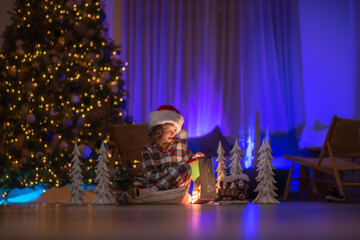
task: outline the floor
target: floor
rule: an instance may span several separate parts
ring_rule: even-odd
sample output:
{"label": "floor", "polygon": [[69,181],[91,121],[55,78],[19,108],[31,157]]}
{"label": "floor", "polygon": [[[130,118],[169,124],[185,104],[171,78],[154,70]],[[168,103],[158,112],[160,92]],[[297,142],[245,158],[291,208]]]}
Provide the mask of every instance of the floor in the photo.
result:
{"label": "floor", "polygon": [[0,206],[0,235],[2,240],[13,239],[147,239],[282,239],[360,239],[360,202],[339,203],[298,201],[284,201],[279,204],[273,205],[258,205],[249,203],[245,205],[213,205],[209,204],[177,205],[133,205],[111,206],[71,206],[64,204],[32,204],[4,205]]}

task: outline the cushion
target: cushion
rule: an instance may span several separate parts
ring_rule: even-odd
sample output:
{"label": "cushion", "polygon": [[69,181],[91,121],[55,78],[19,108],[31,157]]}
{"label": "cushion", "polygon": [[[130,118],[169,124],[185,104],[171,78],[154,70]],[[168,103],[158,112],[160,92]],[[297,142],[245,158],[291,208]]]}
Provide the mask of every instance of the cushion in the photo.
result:
{"label": "cushion", "polygon": [[[285,155],[283,154],[292,155],[297,155],[298,151],[298,143],[296,135],[296,129],[291,129],[290,131],[285,134],[283,133],[274,133],[270,135],[270,145],[273,152],[272,155],[274,157],[279,157]],[[261,134],[261,139],[265,139],[265,135]]]}
{"label": "cushion", "polygon": [[326,137],[327,131],[328,133],[328,128],[326,128],[322,130],[315,130],[306,126],[305,126],[300,137],[300,139],[298,145],[300,149],[305,148],[321,148],[323,145]]}
{"label": "cushion", "polygon": [[217,149],[220,141],[225,152],[225,156],[229,156],[230,150],[231,150],[231,146],[223,135],[219,127],[217,125],[211,132],[201,137],[196,138],[192,138],[186,139],[187,142],[190,150],[194,154],[198,152],[202,152],[203,153],[207,156],[217,156]]}

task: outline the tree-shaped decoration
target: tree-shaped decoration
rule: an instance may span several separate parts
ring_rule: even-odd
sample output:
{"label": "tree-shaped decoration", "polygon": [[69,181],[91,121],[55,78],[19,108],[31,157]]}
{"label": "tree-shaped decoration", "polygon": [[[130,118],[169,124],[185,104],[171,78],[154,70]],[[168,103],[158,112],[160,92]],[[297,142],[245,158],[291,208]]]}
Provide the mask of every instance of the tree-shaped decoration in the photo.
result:
{"label": "tree-shaped decoration", "polygon": [[255,179],[259,182],[255,190],[258,194],[253,203],[263,204],[272,203],[280,203],[275,197],[278,195],[274,191],[278,189],[274,185],[276,182],[274,178],[274,174],[273,169],[275,169],[270,161],[274,159],[271,154],[272,151],[267,139],[265,141],[263,140],[262,144],[259,150],[260,155],[258,159],[259,163],[258,163],[256,171],[258,171],[258,175]]}
{"label": "tree-shaped decoration", "polygon": [[230,165],[230,174],[233,175],[243,175],[243,173],[242,171],[244,170],[240,163],[240,161],[243,161],[241,154],[241,150],[239,146],[238,140],[236,138],[235,143],[231,151],[230,152],[231,156],[230,160],[232,161]]}
{"label": "tree-shaped decoration", "polygon": [[218,165],[216,169],[217,175],[217,185],[216,185],[219,190],[220,187],[220,183],[221,181],[227,174],[225,169],[227,169],[227,167],[225,163],[226,157],[225,159],[225,155],[224,157],[225,152],[222,146],[221,141],[219,141],[218,149],[217,150],[218,156],[216,160],[218,163]]}
{"label": "tree-shaped decoration", "polygon": [[60,1],[38,0],[14,0],[15,4],[10,16],[12,21],[2,34],[4,39],[0,54],[0,100],[1,104],[0,113],[0,188],[24,187],[42,183],[49,187],[65,185],[70,179],[68,161],[72,149],[68,147],[75,135],[83,143],[83,147],[79,146],[79,151],[88,153],[82,159],[88,170],[82,174],[89,181],[95,177],[94,169],[95,163],[91,157],[97,154],[88,151],[101,145],[96,141],[100,138],[107,140],[110,138],[106,127],[108,123],[127,123],[131,121],[126,115],[127,94],[124,88],[124,82],[121,78],[125,66],[120,59],[120,50],[108,36],[104,10],[100,0],[76,0]]}
{"label": "tree-shaped decoration", "polygon": [[92,204],[113,204],[113,201],[109,200],[112,196],[110,187],[109,174],[109,170],[107,164],[109,161],[107,157],[107,151],[103,141],[98,152],[99,155],[97,159],[96,171],[97,177],[96,175],[95,181],[97,185],[94,191],[97,194],[95,198],[92,202]]}
{"label": "tree-shaped decoration", "polygon": [[78,142],[75,142],[74,151],[73,149],[72,156],[73,154],[71,173],[71,197],[70,204],[79,205],[85,204],[83,200],[82,195],[84,195],[83,189],[81,187],[83,184],[83,178],[82,173],[81,164],[79,156],[81,155],[78,148],[77,143]]}

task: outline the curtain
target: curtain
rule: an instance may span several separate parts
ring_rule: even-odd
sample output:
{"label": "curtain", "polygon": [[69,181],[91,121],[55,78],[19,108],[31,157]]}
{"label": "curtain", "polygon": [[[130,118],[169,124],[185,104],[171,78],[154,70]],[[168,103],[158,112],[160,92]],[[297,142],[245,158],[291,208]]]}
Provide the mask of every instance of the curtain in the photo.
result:
{"label": "curtain", "polygon": [[285,132],[304,122],[304,118],[301,61],[299,14],[298,0],[182,0],[123,0],[122,14],[123,26],[122,40],[123,60],[129,63],[123,76],[127,83],[129,113],[137,123],[148,121],[148,113],[163,104],[170,104],[179,109],[185,119],[184,128],[189,129],[189,137],[202,136],[218,126],[225,135],[237,135],[241,128],[246,129],[250,118],[259,111],[261,129],[269,128],[271,132]]}

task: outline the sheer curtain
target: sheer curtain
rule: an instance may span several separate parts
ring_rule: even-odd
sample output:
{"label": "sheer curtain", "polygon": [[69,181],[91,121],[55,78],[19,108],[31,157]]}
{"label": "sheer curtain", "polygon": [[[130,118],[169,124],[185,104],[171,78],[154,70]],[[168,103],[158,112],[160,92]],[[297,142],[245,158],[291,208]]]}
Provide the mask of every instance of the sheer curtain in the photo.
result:
{"label": "sheer curtain", "polygon": [[123,0],[122,14],[123,18],[123,59],[129,63],[124,76],[129,94],[129,112],[137,123],[146,122],[149,111],[155,110],[159,105],[170,104],[179,109],[185,119],[184,128],[189,129],[189,136],[200,136],[209,132],[218,124],[225,135],[236,135],[241,127],[247,129],[249,117],[259,110],[261,128],[269,127],[271,132],[286,131],[304,122],[300,39],[298,1],[276,0],[154,0]]}

